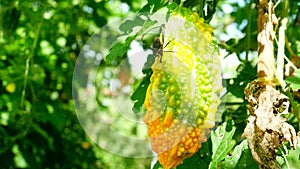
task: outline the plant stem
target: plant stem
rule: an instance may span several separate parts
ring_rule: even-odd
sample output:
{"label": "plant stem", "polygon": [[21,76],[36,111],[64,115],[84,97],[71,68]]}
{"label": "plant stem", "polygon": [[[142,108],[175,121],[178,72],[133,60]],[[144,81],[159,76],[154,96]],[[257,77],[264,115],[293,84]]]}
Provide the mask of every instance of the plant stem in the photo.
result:
{"label": "plant stem", "polygon": [[264,84],[267,83],[271,84],[272,80],[274,77],[274,68],[275,70],[274,61],[274,50],[273,43],[274,35],[272,19],[273,10],[272,9],[272,1],[262,0],[259,1],[258,14],[258,38],[257,36],[258,42],[258,79],[260,83],[261,81],[260,79],[266,79],[263,82]]}
{"label": "plant stem", "polygon": [[28,78],[30,66],[30,62],[34,55],[36,47],[37,47],[37,41],[38,43],[40,29],[43,21],[43,18],[41,18],[41,20],[37,26],[36,37],[35,37],[33,45],[30,51],[30,53],[27,59],[26,60],[26,65],[25,69],[24,78],[23,87],[21,95],[20,108],[23,109],[24,109],[24,103],[26,94],[26,90],[28,81]]}
{"label": "plant stem", "polygon": [[281,21],[281,25],[279,29],[279,36],[278,45],[277,62],[277,68],[276,75],[277,73],[277,78],[282,86],[284,87],[286,85],[284,81],[284,66],[285,46],[285,33],[287,21],[287,19],[285,16]]}
{"label": "plant stem", "polygon": [[281,16],[282,17],[281,21],[281,25],[279,28],[278,48],[277,59],[277,68],[276,75],[277,73],[277,78],[279,81],[282,87],[285,87],[286,84],[284,80],[284,66],[285,48],[285,33],[286,27],[288,20],[287,16],[288,12],[288,0],[283,0],[283,2],[282,7],[283,5]]}
{"label": "plant stem", "polygon": [[252,10],[252,6],[253,0],[251,0],[249,4],[248,11],[249,11],[247,21],[248,19],[247,30],[247,35],[246,33],[247,38],[246,49],[246,61],[248,61],[249,49],[250,49],[251,37],[251,26]]}

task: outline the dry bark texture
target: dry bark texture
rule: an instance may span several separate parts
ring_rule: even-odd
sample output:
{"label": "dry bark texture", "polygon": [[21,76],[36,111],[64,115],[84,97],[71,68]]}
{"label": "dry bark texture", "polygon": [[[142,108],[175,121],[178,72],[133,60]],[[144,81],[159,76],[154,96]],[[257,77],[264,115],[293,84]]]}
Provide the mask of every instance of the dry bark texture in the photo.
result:
{"label": "dry bark texture", "polygon": [[244,131],[244,135],[247,139],[254,159],[257,163],[261,169],[276,169],[281,168],[276,159],[276,155],[275,151],[278,146],[284,142],[289,141],[291,145],[295,147],[297,144],[297,140],[296,133],[293,127],[287,123],[285,118],[281,117],[282,114],[288,113],[289,102],[287,97],[273,88],[272,86],[268,85],[261,85],[256,80],[249,83],[245,90],[245,96],[249,103],[250,116],[248,120],[248,123]]}
{"label": "dry bark texture", "polygon": [[258,29],[259,33],[258,36],[258,79],[251,82],[248,85],[245,89],[245,96],[249,103],[250,116],[243,135],[247,139],[254,159],[261,169],[276,169],[281,168],[276,159],[276,154],[275,152],[276,148],[284,142],[289,141],[291,145],[295,147],[297,144],[296,133],[293,127],[287,123],[285,118],[280,115],[288,112],[289,102],[287,97],[273,88],[274,73],[275,67],[274,69],[273,38],[274,38],[273,23],[274,18],[272,1],[264,0],[259,0],[258,13]]}

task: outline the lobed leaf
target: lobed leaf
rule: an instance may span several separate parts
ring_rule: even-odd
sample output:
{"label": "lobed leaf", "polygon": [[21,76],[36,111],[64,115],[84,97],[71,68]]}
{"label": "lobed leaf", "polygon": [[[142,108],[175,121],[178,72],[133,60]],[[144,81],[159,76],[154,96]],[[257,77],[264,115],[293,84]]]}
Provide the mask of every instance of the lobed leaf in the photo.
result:
{"label": "lobed leaf", "polygon": [[[236,129],[232,124],[226,122],[224,123],[215,130],[217,131],[212,131],[211,135],[212,145],[213,154],[212,156],[212,160],[209,166],[210,169],[217,169],[219,164],[226,156],[231,150],[234,146],[235,144],[235,140],[232,139]],[[228,128],[230,128],[229,130],[228,132]]]}
{"label": "lobed leaf", "polygon": [[258,169],[258,167],[254,160],[253,160],[250,149],[249,149],[247,140],[243,140],[238,146],[236,146],[231,156],[227,156],[222,164],[222,168],[230,169],[241,168],[254,169]]}

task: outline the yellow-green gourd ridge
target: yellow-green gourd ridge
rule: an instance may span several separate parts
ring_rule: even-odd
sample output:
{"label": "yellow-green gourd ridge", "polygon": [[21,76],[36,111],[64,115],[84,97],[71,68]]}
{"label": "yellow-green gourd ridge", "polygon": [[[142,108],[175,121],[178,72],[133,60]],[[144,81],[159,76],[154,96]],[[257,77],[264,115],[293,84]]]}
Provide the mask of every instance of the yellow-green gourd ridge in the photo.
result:
{"label": "yellow-green gourd ridge", "polygon": [[213,29],[208,25],[195,13],[189,11],[188,9],[180,8],[171,13],[169,18],[165,25],[164,36],[164,42],[169,44],[164,48],[163,56],[156,57],[155,61],[151,68],[153,72],[150,79],[150,83],[148,87],[144,104],[147,110],[144,120],[148,127],[148,134],[151,140],[152,149],[158,154],[159,161],[165,169],[169,169],[177,166],[186,158],[191,156],[201,148],[201,143],[205,141],[210,128],[214,127],[217,108],[220,103],[219,94],[222,88],[220,64],[218,51],[213,41],[212,33]]}

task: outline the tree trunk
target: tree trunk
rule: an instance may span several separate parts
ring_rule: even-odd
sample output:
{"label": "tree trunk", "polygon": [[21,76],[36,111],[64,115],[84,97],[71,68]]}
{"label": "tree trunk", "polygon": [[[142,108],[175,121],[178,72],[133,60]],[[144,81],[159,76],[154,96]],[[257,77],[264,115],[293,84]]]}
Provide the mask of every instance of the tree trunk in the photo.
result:
{"label": "tree trunk", "polygon": [[288,97],[279,92],[273,87],[275,83],[274,80],[274,73],[275,69],[273,40],[274,36],[273,26],[275,18],[272,1],[264,0],[259,0],[258,11],[258,38],[257,36],[258,44],[258,78],[248,84],[244,91],[246,99],[248,100],[249,104],[248,108],[250,112],[250,115],[248,119],[248,123],[246,127],[243,135],[247,140],[252,153],[253,158],[261,169],[277,169],[281,168],[276,159],[276,155],[275,151],[278,146],[284,142],[289,141],[292,146],[296,146],[296,133],[293,127],[287,123],[285,118],[281,117],[281,114],[287,113],[289,105]]}

